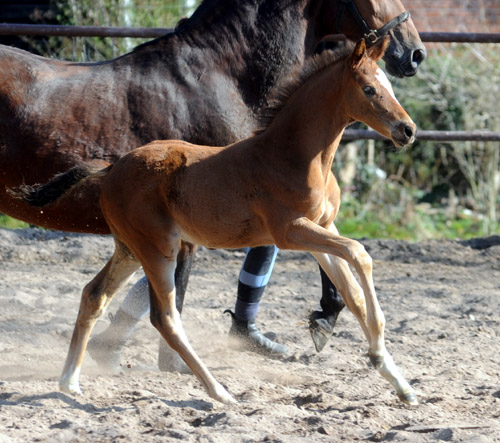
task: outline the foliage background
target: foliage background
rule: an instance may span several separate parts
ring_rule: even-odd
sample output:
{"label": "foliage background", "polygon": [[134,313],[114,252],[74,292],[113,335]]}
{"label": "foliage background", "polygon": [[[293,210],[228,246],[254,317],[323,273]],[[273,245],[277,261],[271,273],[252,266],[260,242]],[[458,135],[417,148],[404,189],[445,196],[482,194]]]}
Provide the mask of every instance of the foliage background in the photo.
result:
{"label": "foliage background", "polygon": [[[401,153],[393,153],[388,142],[360,142],[356,168],[357,174],[344,196],[342,214],[344,226],[349,231],[371,236],[384,236],[419,239],[433,237],[463,238],[500,233],[499,216],[500,212],[500,147],[498,142],[441,142],[417,141],[411,148]],[[497,103],[500,96],[500,54],[496,45],[478,44],[430,45],[428,58],[414,78],[393,79],[396,94],[420,129],[431,130],[479,130],[500,131],[500,116]],[[339,177],[347,159],[342,154],[336,165]],[[374,161],[370,163],[370,150],[374,150]]]}
{"label": "foliage background", "polygon": [[[343,201],[337,224],[343,234],[358,237],[386,237],[418,240],[431,237],[466,238],[500,233],[500,145],[492,142],[417,142],[405,152],[394,153],[389,142],[358,141],[348,149],[340,149],[333,169],[343,188]],[[396,94],[420,129],[479,130],[500,131],[500,117],[498,111],[498,99],[500,95],[500,53],[495,45],[464,44],[432,45],[428,48],[429,55],[416,77],[401,80],[393,79]],[[174,27],[176,22],[193,11],[200,0],[52,0],[52,12],[60,24],[75,25],[152,27]],[[98,61],[112,58],[129,51],[144,40],[109,38],[51,38],[27,39],[35,50],[46,56],[77,61]],[[16,222],[4,217],[0,221],[5,226],[18,226]]]}

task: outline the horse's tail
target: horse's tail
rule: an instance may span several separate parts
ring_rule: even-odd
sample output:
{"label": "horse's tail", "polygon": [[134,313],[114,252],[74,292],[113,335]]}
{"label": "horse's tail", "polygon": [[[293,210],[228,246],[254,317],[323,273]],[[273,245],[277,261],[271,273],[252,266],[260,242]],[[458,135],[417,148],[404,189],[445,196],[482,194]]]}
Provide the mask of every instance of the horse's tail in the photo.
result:
{"label": "horse's tail", "polygon": [[108,171],[113,167],[111,165],[103,169],[97,171],[85,166],[76,166],[63,173],[57,174],[48,182],[44,184],[25,185],[15,188],[8,189],[8,193],[16,198],[25,202],[34,207],[42,207],[55,202],[60,198],[68,191],[83,180],[92,177],[97,177],[106,175]]}

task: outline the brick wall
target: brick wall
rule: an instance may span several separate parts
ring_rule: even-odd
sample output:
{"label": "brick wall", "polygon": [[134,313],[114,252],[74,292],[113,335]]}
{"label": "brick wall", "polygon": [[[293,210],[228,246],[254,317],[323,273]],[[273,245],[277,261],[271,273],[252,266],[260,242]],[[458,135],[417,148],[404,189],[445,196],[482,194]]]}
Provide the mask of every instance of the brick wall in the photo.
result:
{"label": "brick wall", "polygon": [[417,28],[421,32],[489,32],[491,33],[500,32],[500,0],[403,0],[403,3],[410,12]]}

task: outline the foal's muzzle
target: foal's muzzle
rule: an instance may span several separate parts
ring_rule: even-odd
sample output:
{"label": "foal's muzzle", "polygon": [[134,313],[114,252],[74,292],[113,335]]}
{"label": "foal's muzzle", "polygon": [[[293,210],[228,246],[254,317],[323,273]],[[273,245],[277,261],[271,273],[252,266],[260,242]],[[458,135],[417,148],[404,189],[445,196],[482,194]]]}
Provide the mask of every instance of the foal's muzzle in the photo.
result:
{"label": "foal's muzzle", "polygon": [[391,134],[391,138],[394,144],[399,148],[403,148],[403,147],[413,143],[415,141],[416,133],[416,125],[411,121],[401,121],[396,127]]}

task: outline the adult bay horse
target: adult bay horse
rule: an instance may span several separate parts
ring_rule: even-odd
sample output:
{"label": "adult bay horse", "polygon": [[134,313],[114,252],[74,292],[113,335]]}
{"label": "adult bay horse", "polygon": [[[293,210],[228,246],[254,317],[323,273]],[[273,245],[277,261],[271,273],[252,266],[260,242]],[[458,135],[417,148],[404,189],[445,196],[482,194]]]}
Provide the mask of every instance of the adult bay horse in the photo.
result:
{"label": "adult bay horse", "polygon": [[[0,211],[19,219],[48,228],[78,232],[106,234],[109,230],[98,203],[99,183],[89,180],[73,196],[41,211],[12,198],[5,190],[10,187],[44,182],[54,175],[77,165],[101,167],[113,162],[132,149],[156,139],[181,139],[202,145],[225,145],[250,136],[256,128],[262,109],[266,107],[271,92],[312,55],[322,40],[331,33],[342,32],[350,39],[357,40],[364,37],[372,41],[387,34],[392,39],[384,57],[388,71],[399,76],[412,76],[425,56],[425,49],[411,20],[399,0],[204,0],[199,8],[172,33],[138,47],[130,53],[116,59],[99,63],[72,63],[47,59],[13,48],[0,46]],[[179,303],[181,307],[192,256],[191,248],[187,247],[180,250],[177,278]]]}
{"label": "adult bay horse", "polygon": [[[318,66],[287,93],[267,128],[253,137],[225,147],[200,146],[173,140],[155,141],[124,156],[111,166],[89,176],[85,171],[75,180],[74,169],[56,179],[57,190],[51,182],[34,190],[28,187],[24,198],[33,204],[47,204],[67,192],[66,199],[89,179],[100,182],[100,202],[104,217],[114,236],[116,246],[113,256],[97,276],[85,287],[67,359],[60,381],[61,390],[79,394],[79,372],[91,329],[116,292],[141,264],[150,283],[151,321],[167,342],[182,358],[214,399],[228,403],[235,401],[214,378],[189,344],[176,307],[174,274],[178,249],[182,240],[213,248],[235,248],[273,244],[281,248],[311,252],[340,291],[345,302],[358,320],[368,341],[370,361],[393,386],[401,399],[410,404],[418,404],[413,390],[400,373],[384,344],[384,317],[377,300],[372,275],[372,260],[360,243],[339,235],[333,222],[340,205],[340,189],[331,171],[332,162],[345,127],[356,119],[362,121],[392,140],[397,148],[414,141],[416,127],[394,96],[388,79],[376,63],[385,46],[374,46],[368,49],[361,39],[350,56]],[[357,271],[361,287],[349,270],[349,263]]]}

